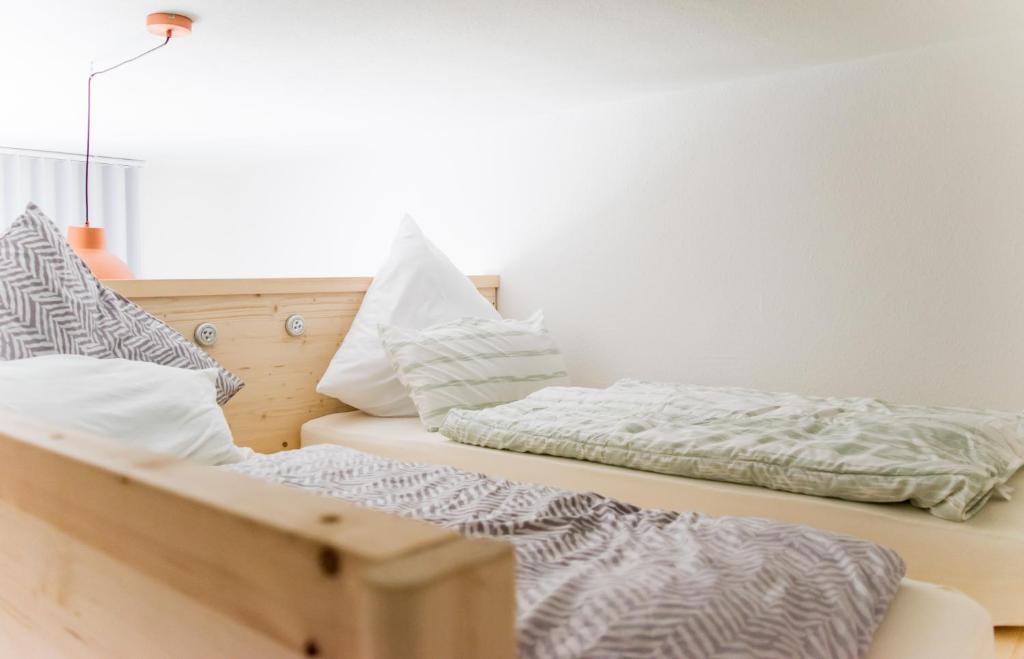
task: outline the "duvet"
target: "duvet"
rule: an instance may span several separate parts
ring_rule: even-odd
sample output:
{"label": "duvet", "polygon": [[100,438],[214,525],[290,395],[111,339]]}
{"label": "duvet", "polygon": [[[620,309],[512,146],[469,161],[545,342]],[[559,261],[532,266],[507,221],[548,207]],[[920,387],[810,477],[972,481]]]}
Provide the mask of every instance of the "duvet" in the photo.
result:
{"label": "duvet", "polygon": [[486,447],[566,457],[667,474],[761,486],[791,492],[869,502],[909,502],[947,520],[962,521],[976,514],[994,494],[1006,495],[1004,484],[1024,462],[1024,415],[949,407],[899,406],[862,398],[821,398],[738,389],[623,380],[606,389],[551,386],[522,400],[483,410],[451,410],[439,431],[451,440]]}
{"label": "duvet", "polygon": [[448,527],[467,535],[494,538],[513,543],[517,556],[518,634],[522,657],[858,657],[864,655],[900,583],[905,565],[893,551],[862,541],[808,528],[749,518],[720,518],[642,509],[599,496],[490,478],[450,467],[397,462],[337,446],[323,445],[252,458],[223,468]]}

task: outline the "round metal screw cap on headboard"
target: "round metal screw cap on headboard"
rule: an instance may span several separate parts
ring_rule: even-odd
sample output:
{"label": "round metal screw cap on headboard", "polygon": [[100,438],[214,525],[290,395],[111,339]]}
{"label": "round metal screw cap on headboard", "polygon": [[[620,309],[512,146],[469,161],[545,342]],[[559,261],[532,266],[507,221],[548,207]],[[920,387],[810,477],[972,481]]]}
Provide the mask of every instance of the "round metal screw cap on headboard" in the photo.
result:
{"label": "round metal screw cap on headboard", "polygon": [[218,334],[217,328],[212,323],[204,322],[197,326],[194,331],[194,339],[196,343],[202,346],[207,347],[213,346],[217,342]]}
{"label": "round metal screw cap on headboard", "polygon": [[286,331],[290,336],[297,337],[303,335],[305,331],[305,322],[303,317],[297,314],[293,314],[287,318],[285,323]]}

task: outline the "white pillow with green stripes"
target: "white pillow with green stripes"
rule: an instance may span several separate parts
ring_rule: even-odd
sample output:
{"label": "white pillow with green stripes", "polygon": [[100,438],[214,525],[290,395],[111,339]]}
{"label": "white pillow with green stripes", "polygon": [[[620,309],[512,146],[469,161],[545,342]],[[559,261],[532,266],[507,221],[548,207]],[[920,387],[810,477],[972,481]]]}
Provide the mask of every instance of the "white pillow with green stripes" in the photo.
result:
{"label": "white pillow with green stripes", "polygon": [[399,379],[408,391],[426,428],[432,432],[437,430],[450,409],[480,409],[518,400],[544,387],[566,385],[570,382],[562,356],[543,323],[542,312],[537,312],[527,320],[464,318],[420,330],[384,325],[379,326],[381,340]]}

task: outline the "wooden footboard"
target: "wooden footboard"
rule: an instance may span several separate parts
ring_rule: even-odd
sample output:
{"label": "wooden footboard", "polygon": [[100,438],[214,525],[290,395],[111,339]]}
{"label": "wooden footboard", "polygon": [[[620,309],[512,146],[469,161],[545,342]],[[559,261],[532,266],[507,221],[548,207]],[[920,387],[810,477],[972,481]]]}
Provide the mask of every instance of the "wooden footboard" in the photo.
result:
{"label": "wooden footboard", "polygon": [[48,657],[510,657],[516,655],[514,557],[510,545],[486,540],[469,540],[442,529],[210,467],[188,464],[96,437],[63,432],[10,417],[0,416],[0,656]]}

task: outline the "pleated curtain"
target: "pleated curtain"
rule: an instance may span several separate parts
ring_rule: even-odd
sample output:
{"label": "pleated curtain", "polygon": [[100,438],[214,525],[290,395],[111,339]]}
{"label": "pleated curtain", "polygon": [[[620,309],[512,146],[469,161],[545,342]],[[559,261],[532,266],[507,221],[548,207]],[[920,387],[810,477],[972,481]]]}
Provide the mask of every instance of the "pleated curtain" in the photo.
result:
{"label": "pleated curtain", "polygon": [[[4,228],[20,215],[29,201],[33,202],[63,230],[84,221],[84,160],[79,156],[23,154],[0,151],[0,229]],[[93,160],[90,166],[90,220],[92,225],[105,228],[109,250],[127,262],[132,270],[138,272],[139,206],[139,165],[114,163]]]}

